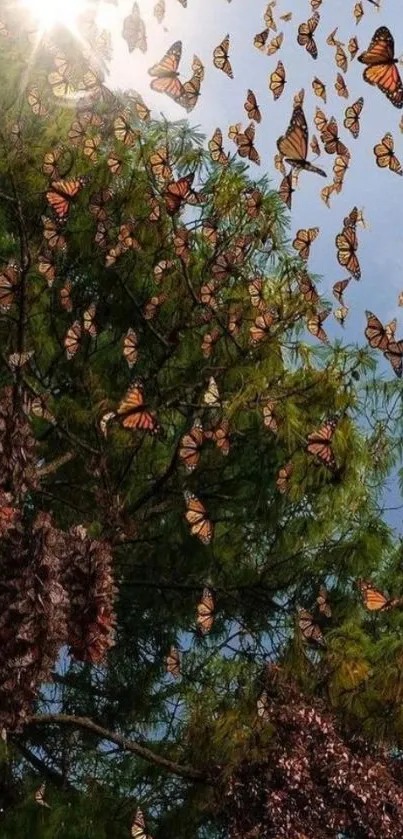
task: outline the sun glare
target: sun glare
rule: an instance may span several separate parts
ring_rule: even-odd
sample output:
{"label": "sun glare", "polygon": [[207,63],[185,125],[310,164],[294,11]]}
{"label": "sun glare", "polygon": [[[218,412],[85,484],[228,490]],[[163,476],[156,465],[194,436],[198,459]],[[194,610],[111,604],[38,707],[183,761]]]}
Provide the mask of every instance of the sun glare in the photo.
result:
{"label": "sun glare", "polygon": [[84,11],[88,4],[85,0],[24,0],[24,4],[32,13],[42,31],[47,30],[58,24],[63,25],[74,30],[78,15]]}

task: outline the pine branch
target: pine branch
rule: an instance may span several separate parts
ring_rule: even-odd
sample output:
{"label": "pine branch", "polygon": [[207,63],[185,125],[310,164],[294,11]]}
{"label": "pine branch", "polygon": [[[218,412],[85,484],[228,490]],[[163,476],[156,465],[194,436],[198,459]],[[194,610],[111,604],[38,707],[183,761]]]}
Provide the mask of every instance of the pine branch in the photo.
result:
{"label": "pine branch", "polygon": [[64,714],[50,713],[41,715],[33,715],[30,719],[29,724],[34,726],[41,725],[57,724],[77,727],[91,732],[99,738],[116,744],[124,751],[131,752],[142,759],[162,768],[168,772],[184,779],[209,783],[207,774],[191,766],[179,764],[154,752],[135,741],[122,736],[99,725],[88,718]]}

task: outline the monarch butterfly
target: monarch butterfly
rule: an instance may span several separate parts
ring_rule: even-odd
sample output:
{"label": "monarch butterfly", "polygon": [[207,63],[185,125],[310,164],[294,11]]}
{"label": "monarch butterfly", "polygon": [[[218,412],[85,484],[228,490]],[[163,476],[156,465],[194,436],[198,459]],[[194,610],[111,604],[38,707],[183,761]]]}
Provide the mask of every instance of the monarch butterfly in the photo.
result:
{"label": "monarch butterfly", "polygon": [[332,419],[327,421],[318,429],[308,435],[306,449],[307,453],[317,458],[329,469],[334,469],[336,464],[331,444],[334,433],[337,426],[337,419]]}
{"label": "monarch butterfly", "polygon": [[136,113],[139,119],[143,122],[149,122],[151,115],[151,111],[145,103],[142,98],[138,97],[135,102],[135,107]]}
{"label": "monarch butterfly", "polygon": [[47,201],[61,221],[66,220],[69,214],[71,203],[88,181],[86,177],[79,177],[75,179],[52,181],[50,190],[46,192]]}
{"label": "monarch butterfly", "polygon": [[97,154],[97,150],[101,142],[101,138],[99,134],[85,139],[83,147],[83,154],[88,157],[91,162],[95,162],[98,156]]}
{"label": "monarch butterfly", "polygon": [[319,591],[316,601],[318,607],[321,614],[325,615],[325,617],[330,618],[332,614],[331,606],[329,600],[328,592],[325,586],[321,584]]}
{"label": "monarch butterfly", "polygon": [[27,90],[26,94],[28,103],[33,111],[34,115],[38,116],[42,118],[46,117],[49,113],[49,109],[43,104],[39,90],[36,86],[32,85]]}
{"label": "monarch butterfly", "polygon": [[202,502],[191,492],[185,491],[184,495],[186,507],[185,517],[190,527],[191,536],[197,536],[204,545],[209,544],[213,536],[214,528],[212,523],[207,517],[205,508]]}
{"label": "monarch butterfly", "polygon": [[355,139],[359,136],[360,126],[359,120],[363,107],[364,101],[363,97],[359,97],[352,105],[347,107],[345,111],[343,126],[347,128]]}
{"label": "monarch butterfly", "polygon": [[284,90],[284,87],[286,83],[286,78],[285,69],[283,64],[281,60],[279,60],[275,69],[271,74],[269,80],[269,88],[273,95],[274,100],[276,100],[280,97]]}
{"label": "monarch butterfly", "polygon": [[312,135],[312,136],[310,143],[311,152],[317,156],[320,156],[321,152],[318,140],[316,136],[317,135]]}
{"label": "monarch butterfly", "polygon": [[14,301],[15,290],[18,280],[19,272],[17,266],[13,263],[9,263],[0,273],[0,311],[7,311],[12,305]]}
{"label": "monarch butterfly", "polygon": [[338,126],[336,121],[333,116],[328,122],[321,134],[321,140],[327,153],[331,155],[335,154],[340,155],[345,155],[348,151],[345,145],[340,140],[338,134]]}
{"label": "monarch butterfly", "polygon": [[270,328],[275,320],[272,312],[269,308],[261,312],[256,318],[253,325],[250,328],[250,342],[252,345],[256,345],[264,340],[269,336]]}
{"label": "monarch butterfly", "polygon": [[73,146],[79,146],[84,142],[85,136],[86,127],[78,120],[74,120],[70,127],[68,134],[68,138]]}
{"label": "monarch butterfly", "polygon": [[203,336],[201,347],[201,352],[205,358],[209,358],[213,352],[214,346],[217,342],[221,336],[220,328],[215,327],[211,332],[207,333]]}
{"label": "monarch butterfly", "polygon": [[290,123],[284,135],[277,139],[277,147],[281,155],[285,156],[285,160],[297,169],[302,169],[316,173],[326,178],[326,173],[321,169],[313,165],[307,160],[308,142],[308,129],[304,113],[302,107],[296,106],[293,111]]}
{"label": "monarch butterfly", "polygon": [[217,384],[215,379],[212,375],[209,379],[208,387],[203,396],[203,403],[210,408],[216,408],[221,406],[221,400]]}
{"label": "monarch butterfly", "polygon": [[157,0],[153,10],[153,13],[156,18],[158,23],[162,22],[165,16],[166,11],[165,0]]}
{"label": "monarch butterfly", "polygon": [[288,174],[285,175],[280,184],[278,192],[279,195],[289,209],[291,209],[292,201],[292,195],[295,190],[296,181],[295,177],[295,173],[292,169]]}
{"label": "monarch butterfly", "polygon": [[192,65],[192,69],[194,76],[197,76],[202,81],[204,80],[205,70],[203,63],[201,61],[197,55],[193,55]]}
{"label": "monarch butterfly", "polygon": [[190,431],[181,438],[179,450],[179,458],[184,464],[187,470],[191,473],[197,466],[200,459],[200,449],[204,439],[204,434],[201,421],[198,417],[194,422]]}
{"label": "monarch butterfly", "polygon": [[119,114],[115,119],[113,123],[114,133],[116,139],[124,145],[130,148],[134,143],[137,135],[130,126],[127,119],[127,114]]}
{"label": "monarch butterfly", "polygon": [[257,309],[261,311],[266,308],[266,303],[263,296],[263,289],[264,285],[262,277],[255,277],[248,285],[248,290],[252,306]]}
{"label": "monarch butterfly", "polygon": [[333,164],[334,186],[337,192],[340,192],[344,181],[345,174],[349,166],[350,158],[350,153],[342,155],[337,155]]}
{"label": "monarch butterfly", "polygon": [[360,280],[361,276],[361,268],[356,253],[358,246],[358,242],[355,227],[350,225],[351,226],[344,226],[342,232],[337,235],[336,236],[335,240],[337,252],[337,257],[339,264],[349,272],[356,280]]}
{"label": "monarch butterfly", "polygon": [[307,328],[310,333],[311,334],[323,343],[328,344],[328,337],[325,331],[322,326],[322,323],[325,321],[329,314],[329,311],[325,310],[321,310],[323,311],[312,313],[307,320]]}
{"label": "monarch butterfly", "polygon": [[324,101],[326,106],[326,85],[316,76],[312,81],[312,87],[314,94]]}
{"label": "monarch butterfly", "polygon": [[299,45],[304,46],[313,59],[317,59],[318,53],[317,46],[313,36],[320,19],[319,14],[315,13],[308,20],[308,21],[301,24],[298,29],[297,41]]}
{"label": "monarch butterfly", "polygon": [[136,332],[131,328],[129,328],[123,340],[123,356],[127,363],[130,370],[134,365],[138,358],[138,340]]}
{"label": "monarch butterfly", "polygon": [[212,429],[205,432],[205,438],[213,441],[223,456],[228,456],[230,448],[229,431],[229,421],[224,418],[219,425]]}
{"label": "monarch butterfly", "polygon": [[255,129],[253,123],[250,123],[243,133],[241,132],[237,133],[234,138],[234,142],[236,143],[239,156],[243,158],[247,157],[250,160],[260,166],[260,156],[254,145]]}
{"label": "monarch butterfly", "polygon": [[200,96],[201,84],[201,77],[196,71],[189,80],[185,81],[182,86],[183,90],[182,96],[178,101],[186,110],[189,114],[194,109]]}
{"label": "monarch butterfly", "polygon": [[343,78],[340,73],[337,73],[335,84],[335,89],[338,95],[343,98],[349,98],[349,92],[345,82]]}
{"label": "monarch butterfly", "polygon": [[141,17],[139,7],[137,1],[133,5],[131,13],[124,19],[123,23],[122,36],[126,42],[130,53],[136,48],[140,49],[144,54],[147,50],[147,41],[145,24]]}
{"label": "monarch butterfly", "polygon": [[108,188],[105,188],[91,195],[88,206],[89,212],[93,215],[97,222],[101,221],[106,222],[108,219],[108,211],[105,206],[107,202],[111,199],[113,194],[112,190]]}
{"label": "monarch butterfly", "polygon": [[389,342],[394,342],[397,325],[397,318],[393,318],[389,323],[385,324],[385,332]]}
{"label": "monarch butterfly", "polygon": [[159,429],[155,414],[145,408],[144,397],[144,388],[141,379],[135,379],[129,388],[125,396],[118,406],[117,413],[123,416],[122,424],[124,428],[142,431],[152,434],[156,434]]}
{"label": "monarch butterfly", "polygon": [[262,51],[264,50],[269,34],[269,30],[268,28],[267,28],[260,33],[258,33],[254,36],[254,40],[253,43],[256,48]]}
{"label": "monarch butterfly", "polygon": [[316,128],[320,134],[324,131],[327,125],[328,121],[326,116],[323,111],[317,105],[314,118],[314,123]]}
{"label": "monarch butterfly", "polygon": [[345,290],[349,284],[351,279],[350,277],[343,280],[338,281],[333,285],[332,292],[334,296],[338,301],[339,303],[343,303],[343,294]]}
{"label": "monarch butterfly", "polygon": [[46,789],[46,782],[43,782],[40,786],[35,792],[35,796],[34,796],[36,804],[50,809],[50,805],[44,800],[44,797]]}
{"label": "monarch butterfly", "polygon": [[292,18],[292,12],[289,12],[282,15],[280,15],[280,19],[284,21],[285,22],[289,22]]}
{"label": "monarch butterfly", "polygon": [[182,203],[185,203],[191,194],[191,188],[194,177],[193,173],[179,179],[178,181],[172,181],[167,187],[163,194],[165,200],[167,212],[172,217],[181,207]]}
{"label": "monarch butterfly", "polygon": [[403,172],[402,167],[400,162],[394,153],[394,141],[392,136],[388,131],[379,143],[374,146],[373,150],[376,160],[376,164],[381,168],[389,168],[391,172],[402,176]]}
{"label": "monarch butterfly", "polygon": [[279,429],[279,424],[278,419],[276,415],[275,409],[276,405],[275,401],[268,399],[263,405],[263,417],[264,425],[271,431],[275,434],[277,434]]}
{"label": "monarch butterfly", "polygon": [[145,831],[145,823],[144,816],[142,811],[139,807],[136,811],[135,817],[132,823],[131,828],[131,835],[132,839],[147,839],[147,835]]}
{"label": "monarch butterfly", "polygon": [[151,211],[148,217],[149,221],[153,223],[159,220],[161,213],[159,202],[155,196],[150,196],[148,199],[148,203]]}
{"label": "monarch butterfly", "polygon": [[177,648],[171,645],[169,652],[166,659],[166,671],[176,679],[180,677],[181,673],[181,661],[180,654]]}
{"label": "monarch butterfly", "polygon": [[401,598],[388,598],[381,592],[370,582],[361,578],[357,580],[357,586],[362,596],[366,608],[370,611],[385,611],[390,609],[401,603]]}
{"label": "monarch butterfly", "polygon": [[242,313],[241,309],[233,304],[231,304],[228,314],[227,330],[230,335],[235,336],[239,333],[242,322]]}
{"label": "monarch butterfly", "polygon": [[298,626],[303,637],[306,641],[325,646],[324,638],[321,630],[317,623],[315,623],[312,615],[305,609],[299,607],[298,612]]}
{"label": "monarch butterfly", "polygon": [[208,143],[208,147],[212,161],[219,163],[224,166],[228,165],[229,159],[229,155],[225,154],[223,147],[223,140],[222,133],[220,128],[216,128],[212,137]]}
{"label": "monarch butterfly", "polygon": [[207,586],[203,590],[202,597],[197,606],[196,626],[199,633],[203,635],[209,634],[212,628],[214,621],[214,614],[215,604],[212,591]]}
{"label": "monarch butterfly", "polygon": [[247,115],[249,119],[259,123],[261,122],[261,113],[255,95],[251,89],[248,89],[247,96],[244,106]]}
{"label": "monarch butterfly", "polygon": [[281,494],[285,494],[288,491],[290,479],[294,468],[292,463],[288,462],[286,465],[280,468],[278,474],[276,482],[276,486],[278,490]]}
{"label": "monarch butterfly", "polygon": [[317,237],[319,233],[319,227],[313,227],[315,228],[299,229],[293,242],[292,245],[304,261],[308,260],[310,251],[310,247]]}
{"label": "monarch butterfly", "polygon": [[275,4],[273,2],[269,2],[266,7],[264,14],[264,21],[269,31],[272,29],[275,33],[277,30],[277,26],[274,20],[272,8]]}
{"label": "monarch butterfly", "polygon": [[365,314],[367,319],[367,325],[364,333],[371,347],[377,349],[384,350],[388,347],[389,339],[385,328],[377,316],[370,311],[366,310]]}
{"label": "monarch butterfly", "polygon": [[342,305],[342,306],[335,309],[334,312],[334,316],[335,318],[340,324],[343,328],[347,316],[349,312],[349,308],[344,305]]}
{"label": "monarch butterfly", "polygon": [[361,0],[358,1],[360,2],[355,3],[353,11],[356,22],[357,26],[364,14],[363,6]]}
{"label": "monarch butterfly", "polygon": [[229,35],[227,34],[220,44],[214,49],[213,54],[213,63],[216,68],[223,71],[226,74],[232,79],[234,78],[231,63],[229,59]]}
{"label": "monarch butterfly", "polygon": [[66,352],[67,359],[71,360],[78,351],[80,347],[82,331],[80,322],[77,319],[68,330],[64,339],[64,345]]}
{"label": "monarch butterfly", "polygon": [[322,199],[326,205],[326,206],[330,208],[330,198],[333,193],[336,189],[334,183],[331,184],[324,187],[323,187],[320,194]]}
{"label": "monarch butterfly", "polygon": [[120,242],[115,245],[116,246],[111,247],[106,255],[105,259],[105,263],[106,267],[110,267],[114,265],[119,258],[124,252],[124,249]]}
{"label": "monarch butterfly", "polygon": [[286,175],[286,171],[283,160],[283,156],[280,154],[276,154],[274,157],[274,164],[276,169],[284,176]]}
{"label": "monarch butterfly", "polygon": [[107,164],[109,168],[112,175],[120,175],[122,168],[122,161],[120,157],[114,152],[110,152],[107,158]]}
{"label": "monarch butterfly", "polygon": [[108,229],[105,224],[101,221],[97,222],[96,232],[94,238],[95,242],[100,249],[106,249],[108,246]]}
{"label": "monarch butterfly", "polygon": [[63,309],[68,312],[72,312],[73,306],[71,299],[71,293],[72,285],[70,281],[66,281],[65,285],[60,289],[59,294],[60,303]]}
{"label": "monarch butterfly", "polygon": [[345,74],[347,71],[348,64],[347,60],[347,56],[343,48],[339,42],[336,49],[335,58],[336,66],[341,69],[342,69]]}
{"label": "monarch butterfly", "polygon": [[154,318],[160,306],[166,301],[167,297],[164,293],[160,295],[153,296],[144,304],[143,311],[143,315],[145,320],[150,320]]}
{"label": "monarch butterfly", "polygon": [[403,367],[403,341],[401,340],[399,341],[389,341],[387,348],[384,352],[384,354],[388,361],[390,361],[392,367],[396,375],[400,378],[402,377]]}
{"label": "monarch butterfly", "polygon": [[51,87],[53,95],[59,98],[68,98],[73,96],[76,92],[76,88],[73,82],[73,73],[71,68],[69,67],[66,59],[59,57],[59,66],[57,70],[53,71],[48,74],[48,81]]}
{"label": "monarch butterfly", "polygon": [[271,55],[276,53],[280,48],[283,42],[284,37],[283,33],[279,33],[278,35],[271,40],[266,50],[267,55]]}
{"label": "monarch butterfly", "polygon": [[217,243],[218,239],[218,235],[217,228],[214,221],[207,219],[203,223],[202,228],[202,232],[203,236],[208,243],[214,247]]}
{"label": "monarch butterfly", "polygon": [[263,199],[262,193],[257,189],[253,189],[247,194],[246,207],[246,212],[250,218],[257,218],[261,210]]}
{"label": "monarch butterfly", "polygon": [[376,30],[368,48],[358,57],[358,61],[366,65],[363,75],[364,80],[370,84],[379,88],[387,97],[396,108],[403,108],[403,87],[401,78],[396,65],[398,60],[394,54],[395,46],[393,36],[387,27],[383,26]]}
{"label": "monarch butterfly", "polygon": [[257,712],[258,716],[264,720],[269,719],[269,705],[268,700],[267,693],[268,692],[264,691],[257,700]]}
{"label": "monarch butterfly", "polygon": [[305,91],[304,89],[301,89],[298,93],[294,95],[293,100],[293,107],[295,108],[300,107],[302,108],[304,103]]}
{"label": "monarch butterfly", "polygon": [[158,147],[155,152],[150,155],[149,162],[153,175],[159,179],[166,181],[167,180],[172,179],[172,171],[169,160],[167,149],[164,147]]}
{"label": "monarch butterfly", "polygon": [[9,355],[8,359],[8,363],[11,369],[14,370],[18,369],[25,365],[34,355],[34,351],[30,350],[32,351],[22,352],[23,353],[17,352]]}
{"label": "monarch butterfly", "polygon": [[189,236],[189,232],[186,227],[182,227],[177,229],[174,235],[173,242],[175,253],[178,257],[180,259],[186,264],[188,263],[190,258]]}
{"label": "monarch butterfly", "polygon": [[120,225],[118,236],[118,242],[121,246],[124,251],[131,249],[136,250],[142,249],[140,245],[134,236],[133,237],[134,226],[133,222],[129,221]]}
{"label": "monarch butterfly", "polygon": [[350,60],[353,60],[356,54],[359,50],[359,48],[358,41],[356,37],[351,37],[348,42],[348,48],[350,55]]}
{"label": "monarch butterfly", "polygon": [[322,4],[323,0],[311,0],[311,7],[312,11],[314,11],[318,9]]}
{"label": "monarch butterfly", "polygon": [[45,153],[42,166],[42,172],[47,175],[52,179],[55,180],[59,178],[59,172],[57,166],[58,161],[61,155],[62,150],[59,146],[53,150]]}
{"label": "monarch butterfly", "polygon": [[83,318],[83,328],[90,336],[92,338],[96,337],[97,333],[97,329],[94,320],[96,312],[97,307],[95,303],[91,303],[88,308],[88,309],[84,311]]}
{"label": "monarch butterfly", "polygon": [[306,301],[314,306],[319,302],[320,298],[318,293],[316,287],[306,272],[300,272],[297,276],[297,283],[300,291]]}
{"label": "monarch butterfly", "polygon": [[167,272],[173,267],[174,263],[172,260],[162,260],[154,266],[153,272],[155,281],[158,285],[164,277]]}
{"label": "monarch butterfly", "polygon": [[[38,269],[40,273],[44,276],[49,288],[51,288],[53,284],[55,277],[55,266],[52,260],[50,252],[46,254],[40,254],[38,258]],[[0,309],[1,307],[1,276],[0,274]]]}
{"label": "monarch butterfly", "polygon": [[341,41],[340,41],[335,37],[337,33],[338,29],[338,25],[329,35],[326,39],[326,43],[327,45],[336,47],[340,44],[341,45],[343,45]]}

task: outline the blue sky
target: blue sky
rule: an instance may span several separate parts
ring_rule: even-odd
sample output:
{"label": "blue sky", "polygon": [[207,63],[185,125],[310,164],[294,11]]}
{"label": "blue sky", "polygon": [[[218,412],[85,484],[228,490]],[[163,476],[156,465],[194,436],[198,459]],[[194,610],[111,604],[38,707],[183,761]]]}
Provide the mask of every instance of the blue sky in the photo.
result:
{"label": "blue sky", "polygon": [[[363,0],[365,15],[357,27],[353,15],[354,0],[323,0],[316,37],[320,56],[315,62],[296,41],[297,27],[312,14],[308,0],[278,0],[273,11],[279,30],[284,32],[283,46],[274,56],[266,56],[253,47],[253,35],[264,28],[264,0],[189,0],[187,10],[176,0],[166,0],[166,18],[160,26],[153,16],[154,0],[139,0],[140,9],[147,26],[148,50],[144,56],[137,50],[130,55],[120,35],[123,20],[132,7],[132,0],[120,0],[118,7],[106,7],[115,45],[110,81],[111,85],[139,90],[156,118],[162,113],[169,118],[184,118],[185,112],[168,98],[150,90],[147,70],[176,39],[183,40],[182,78],[189,78],[192,55],[197,53],[205,65],[206,74],[199,103],[188,119],[194,125],[199,125],[208,137],[218,125],[226,138],[228,125],[238,121],[247,122],[243,104],[248,86],[254,90],[263,114],[262,122],[256,132],[256,143],[262,159],[261,167],[250,166],[253,177],[268,172],[276,186],[281,178],[273,165],[277,137],[285,130],[291,114],[293,96],[302,86],[306,90],[304,107],[310,130],[314,131],[313,120],[316,104],[323,108],[327,116],[334,115],[339,122],[340,134],[353,155],[341,194],[332,196],[330,210],[321,201],[320,191],[327,181],[309,173],[301,173],[298,191],[294,195],[291,219],[291,233],[301,227],[320,226],[320,235],[311,249],[310,269],[323,277],[322,290],[329,296],[333,282],[347,276],[337,264],[334,240],[344,217],[354,205],[363,208],[368,230],[359,229],[359,254],[362,270],[361,283],[351,282],[345,297],[351,310],[343,335],[348,341],[362,340],[366,308],[372,309],[384,320],[398,316],[398,330],[403,334],[403,313],[397,306],[397,297],[403,286],[402,198],[403,178],[376,167],[372,148],[388,130],[394,135],[396,154],[403,158],[403,136],[398,128],[402,112],[393,107],[383,95],[362,80],[362,67],[355,58],[344,77],[350,94],[348,101],[339,97],[334,88],[337,70],[334,58],[335,50],[325,43],[332,29],[339,25],[337,37],[346,44],[352,35],[357,36],[360,50],[366,48],[375,29],[381,25],[388,25],[395,37],[397,56],[403,51],[403,17],[399,0],[383,0],[379,13],[367,0]],[[230,36],[230,55],[235,77],[232,81],[212,65],[212,50],[228,32]],[[345,106],[360,96],[364,97],[360,136],[356,141],[342,126]],[[286,69],[287,83],[282,97],[274,103],[267,81],[280,57]],[[311,84],[315,74],[327,85],[327,105],[314,95]],[[328,172],[330,183],[334,157],[323,152],[317,163]],[[289,24],[279,20],[280,14],[294,12]],[[226,149],[233,151],[232,142],[226,141]],[[341,337],[341,328],[335,325],[335,330]]]}

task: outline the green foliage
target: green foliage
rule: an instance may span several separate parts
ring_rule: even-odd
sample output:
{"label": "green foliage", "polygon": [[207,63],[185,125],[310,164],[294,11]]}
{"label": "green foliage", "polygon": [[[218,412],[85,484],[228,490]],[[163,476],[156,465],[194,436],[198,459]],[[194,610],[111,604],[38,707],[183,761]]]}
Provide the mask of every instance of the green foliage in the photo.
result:
{"label": "green foliage", "polygon": [[[108,94],[98,78],[95,97],[86,91],[89,116],[83,122],[87,139],[95,134],[90,120],[101,119],[101,140],[95,163],[69,140],[70,125],[78,117],[52,97],[47,78],[54,65],[54,48],[43,43],[29,72],[51,110],[43,120],[31,112],[24,90],[26,34],[14,32],[0,53],[1,103],[8,116],[0,132],[0,256],[2,271],[10,260],[17,260],[23,272],[12,307],[0,315],[1,384],[13,382],[20,397],[44,396],[55,421],[32,417],[43,463],[50,464],[68,451],[72,458],[45,476],[31,504],[50,511],[60,527],[83,524],[92,535],[111,540],[119,592],[116,644],[105,666],[78,665],[63,654],[52,687],[45,685],[36,709],[87,717],[178,762],[208,771],[218,764],[225,774],[255,749],[256,739],[269,745],[271,732],[255,714],[262,667],[267,659],[282,662],[309,689],[323,693],[349,724],[402,745],[401,688],[401,611],[367,618],[353,582],[384,567],[386,588],[401,592],[403,580],[389,573],[399,567],[392,535],[379,513],[382,483],[396,459],[387,426],[371,422],[382,404],[385,414],[396,387],[373,382],[373,360],[366,350],[338,345],[317,346],[304,327],[313,307],[299,290],[298,279],[305,268],[288,249],[286,209],[266,179],[253,183],[245,166],[234,162],[223,169],[209,160],[201,136],[184,122],[140,124],[132,97]],[[147,810],[153,836],[191,836],[210,822],[212,790],[174,776],[132,755],[110,754],[109,744],[80,729],[74,742],[65,743],[62,726],[31,727],[16,736],[15,750],[22,741],[75,788],[61,793],[49,785],[52,810],[40,809],[32,800],[32,788],[2,824],[2,836],[108,838],[125,834],[137,805]],[[44,253],[42,216],[52,219],[45,196],[50,180],[43,172],[44,154],[61,147],[61,171],[66,177],[89,176],[61,227],[67,247],[50,253],[56,277],[49,287],[37,265]],[[155,436],[123,428],[116,411],[135,374],[143,379],[146,404],[156,414],[161,431]],[[212,440],[204,440],[197,469],[188,475],[179,456],[180,442],[197,418],[209,432],[225,419],[230,423],[230,452],[225,458]],[[295,625],[297,606],[313,610],[320,584],[328,585],[334,616],[322,622],[327,648],[312,654]],[[174,180],[194,172],[194,189],[205,196],[201,204],[182,204],[171,217],[166,210],[166,184],[152,169],[152,153],[164,147]],[[191,490],[203,502],[216,530],[208,547],[191,535],[185,517],[183,490]],[[306,452],[307,435],[335,415],[338,421],[332,445],[337,467],[331,471]],[[260,312],[251,304],[249,283],[260,276],[266,305],[276,315],[267,335],[254,345],[249,334]],[[97,339],[83,333],[79,351],[68,361],[64,346],[66,332],[96,302]],[[216,602],[212,632],[203,636],[196,632],[196,610],[205,586],[213,590]],[[90,207],[95,193],[112,189],[105,204],[106,250],[94,243],[98,223]],[[131,372],[122,355],[122,340],[130,327],[138,337],[138,358]],[[215,290],[216,304],[202,303],[203,287],[216,276],[221,259],[230,261]],[[77,83],[86,62],[69,40],[62,44]],[[165,660],[172,644],[182,650],[181,679],[167,675]],[[138,243],[111,260],[105,256],[118,246],[123,224]],[[262,413],[268,398],[274,402],[279,432],[275,434],[264,425]],[[133,133],[133,143],[125,146],[116,135],[116,118],[123,115]],[[210,408],[202,398],[212,375],[219,385],[220,403]],[[8,360],[11,352],[34,351],[33,359],[13,373]],[[261,192],[262,210],[254,217],[247,213],[247,199],[253,187]],[[289,462],[294,466],[286,494],[279,493],[278,470]],[[185,228],[190,236],[189,254],[179,257],[174,237]],[[221,335],[208,358],[202,353],[201,343],[215,327]],[[145,304],[159,293],[166,296],[152,320],[145,317]],[[60,291],[71,283],[72,312],[60,306]],[[121,160],[121,173],[113,175],[107,161],[113,151]],[[220,238],[213,245],[202,230],[209,219]],[[99,423],[107,412],[115,412],[104,437]],[[150,195],[159,207],[160,219],[150,222]],[[159,280],[155,269],[162,260],[172,263]],[[27,761],[15,756],[16,773],[26,773]],[[101,785],[88,793],[85,777],[89,776]],[[21,137],[15,144],[11,128],[19,123]],[[235,329],[229,326],[233,312],[242,315]]]}

